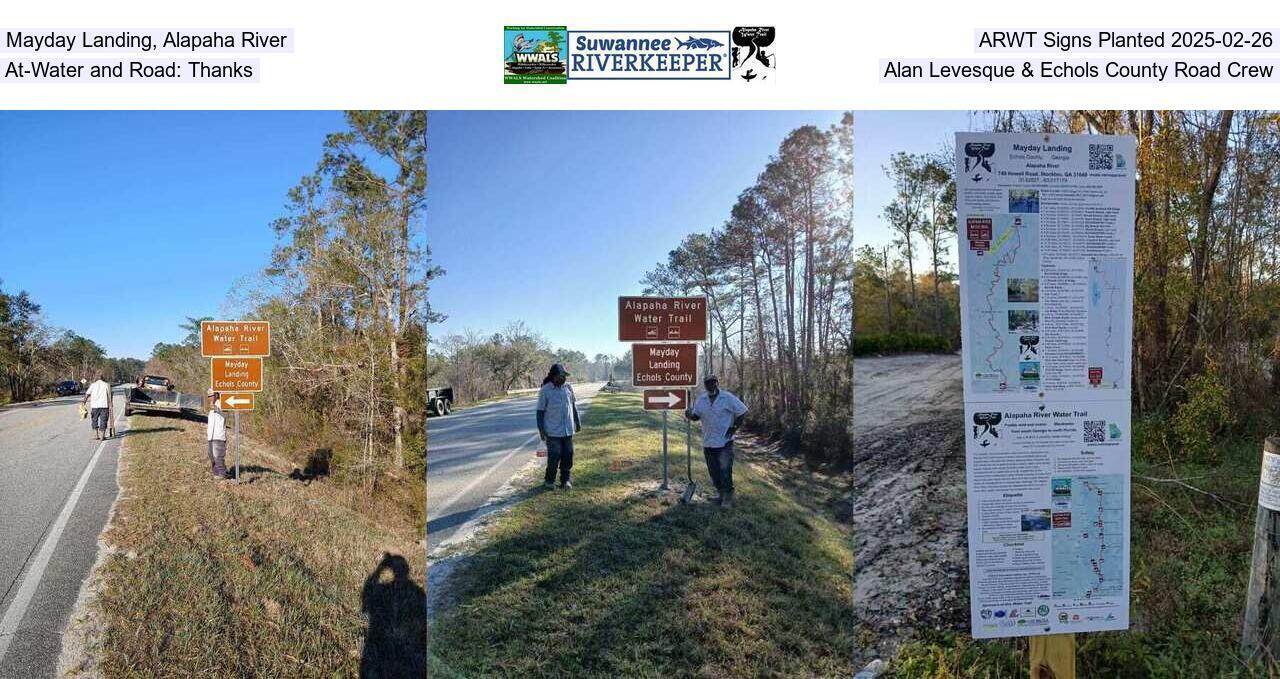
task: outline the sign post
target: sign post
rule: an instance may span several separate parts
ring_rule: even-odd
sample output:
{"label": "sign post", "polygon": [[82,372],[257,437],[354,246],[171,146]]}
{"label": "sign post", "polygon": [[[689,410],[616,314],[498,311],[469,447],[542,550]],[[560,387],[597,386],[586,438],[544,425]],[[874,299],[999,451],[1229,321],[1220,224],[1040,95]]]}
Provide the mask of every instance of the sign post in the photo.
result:
{"label": "sign post", "polygon": [[1074,678],[1075,633],[1129,628],[1130,519],[1130,415],[1136,148],[1134,137],[1101,135],[958,133],[955,141],[964,389],[971,632],[975,638],[1031,636],[1031,677]]}
{"label": "sign post", "polygon": [[[669,410],[687,409],[691,394],[686,388],[697,384],[697,345],[692,343],[707,340],[707,301],[705,297],[635,297],[621,296],[619,300],[619,342],[632,342],[632,385],[645,387],[642,398],[644,410],[662,410],[662,481],[659,489],[665,493],[669,488]],[[691,487],[686,487],[683,500],[692,493]]]}
{"label": "sign post", "polygon": [[240,480],[239,420],[241,411],[255,410],[256,392],[263,391],[263,357],[270,355],[270,323],[263,321],[209,321],[201,321],[201,355],[210,358],[210,388],[219,394],[218,408],[233,411],[233,433],[234,479],[237,484]]}
{"label": "sign post", "polygon": [[664,491],[668,490],[668,415],[669,411],[664,409],[662,412],[662,438],[663,442],[662,457],[663,476],[660,490]]}

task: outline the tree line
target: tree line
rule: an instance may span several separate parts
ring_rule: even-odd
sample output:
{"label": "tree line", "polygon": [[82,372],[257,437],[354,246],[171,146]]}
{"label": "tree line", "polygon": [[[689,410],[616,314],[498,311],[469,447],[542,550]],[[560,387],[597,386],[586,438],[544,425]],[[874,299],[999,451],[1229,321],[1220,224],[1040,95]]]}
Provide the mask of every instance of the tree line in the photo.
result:
{"label": "tree line", "polygon": [[[409,479],[407,472],[425,466],[425,325],[433,313],[426,301],[427,282],[439,272],[427,260],[423,226],[427,186],[427,113],[423,111],[347,111],[344,128],[329,134],[319,149],[316,168],[288,191],[285,213],[269,225],[278,239],[270,260],[257,277],[232,291],[233,305],[243,317],[271,322],[271,355],[265,359],[265,385],[250,425],[252,432],[286,449],[298,447],[372,488],[386,473]],[[151,365],[166,371],[183,390],[203,391],[208,383],[209,363],[199,355],[199,318],[187,319],[188,336],[182,343],[156,345]]]}
{"label": "tree line", "polygon": [[725,387],[740,393],[750,406],[749,427],[783,440],[787,450],[817,462],[843,464],[851,458],[853,299],[852,295],[853,161],[853,114],[845,113],[840,122],[827,129],[806,125],[790,132],[750,186],[743,190],[721,226],[687,236],[667,257],[644,276],[645,295],[704,295],[708,300],[710,332],[704,345],[705,371],[717,373]]}
{"label": "tree line", "polygon": [[500,331],[487,334],[472,330],[453,333],[435,341],[428,365],[428,380],[436,387],[453,387],[455,402],[462,404],[499,396],[513,390],[539,387],[551,363],[561,363],[571,374],[576,382],[597,382],[630,376],[630,356],[616,357],[601,353],[590,357],[578,350],[552,347],[544,337],[522,321],[513,321]]}
{"label": "tree line", "polygon": [[958,347],[960,339],[958,287],[957,277],[951,257],[956,238],[955,187],[953,176],[953,152],[945,150],[930,154],[896,153],[882,170],[893,182],[893,194],[880,212],[892,235],[891,241],[878,246],[862,245],[856,252],[853,283],[858,304],[856,327],[860,344],[886,351],[913,350],[923,347]]}
{"label": "tree line", "polygon": [[142,373],[143,363],[140,359],[108,357],[104,348],[96,342],[72,331],[51,326],[42,315],[41,308],[26,291],[6,293],[0,281],[0,376],[3,380],[4,399],[13,402],[28,401],[54,393],[54,386],[62,380],[93,381],[103,374],[112,382],[130,382]]}

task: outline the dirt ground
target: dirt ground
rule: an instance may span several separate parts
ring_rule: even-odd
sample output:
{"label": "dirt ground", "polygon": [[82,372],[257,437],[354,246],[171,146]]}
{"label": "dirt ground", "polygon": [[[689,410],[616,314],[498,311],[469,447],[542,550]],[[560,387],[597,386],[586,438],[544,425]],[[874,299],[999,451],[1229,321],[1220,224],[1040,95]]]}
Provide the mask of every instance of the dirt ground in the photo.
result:
{"label": "dirt ground", "polygon": [[853,468],[853,531],[855,563],[854,609],[860,621],[860,663],[892,655],[893,649],[923,628],[964,628],[967,624],[967,558],[961,362],[959,355],[903,355],[855,359],[855,464]]}

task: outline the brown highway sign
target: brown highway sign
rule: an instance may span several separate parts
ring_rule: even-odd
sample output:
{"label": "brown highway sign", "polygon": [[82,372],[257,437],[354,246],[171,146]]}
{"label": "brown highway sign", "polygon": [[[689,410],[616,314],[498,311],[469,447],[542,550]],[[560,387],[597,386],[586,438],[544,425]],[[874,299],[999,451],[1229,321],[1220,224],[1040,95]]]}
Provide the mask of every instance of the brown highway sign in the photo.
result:
{"label": "brown highway sign", "polygon": [[645,389],[643,393],[643,406],[645,410],[682,410],[687,408],[689,398],[687,389]]}
{"label": "brown highway sign", "polygon": [[233,411],[250,411],[255,409],[256,394],[251,392],[241,393],[227,392],[229,393],[220,393],[219,398],[220,407],[224,410]]}
{"label": "brown highway sign", "polygon": [[265,321],[201,321],[201,339],[202,357],[228,356],[270,356],[270,323]]}
{"label": "brown highway sign", "polygon": [[211,359],[211,388],[219,392],[223,391],[254,392],[263,390],[263,359],[259,357],[216,357]]}
{"label": "brown highway sign", "polygon": [[644,387],[680,387],[697,385],[697,344],[663,344],[637,343],[632,345],[633,363],[633,385]]}
{"label": "brown highway sign", "polygon": [[624,297],[619,297],[619,342],[656,342],[675,341],[684,342],[705,341],[707,334],[707,302],[705,297]]}

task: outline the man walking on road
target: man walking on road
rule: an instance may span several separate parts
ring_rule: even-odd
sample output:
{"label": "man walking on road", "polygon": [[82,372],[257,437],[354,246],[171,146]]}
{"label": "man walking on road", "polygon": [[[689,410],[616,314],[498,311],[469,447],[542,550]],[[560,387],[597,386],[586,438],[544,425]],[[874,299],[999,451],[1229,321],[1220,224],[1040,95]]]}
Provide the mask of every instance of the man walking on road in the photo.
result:
{"label": "man walking on road", "polygon": [[87,404],[90,409],[90,420],[95,440],[105,440],[108,436],[108,428],[112,413],[112,396],[110,384],[106,382],[105,375],[100,374],[97,380],[89,385],[82,400],[82,404]]}
{"label": "man walking on road", "polygon": [[207,395],[210,401],[207,423],[208,454],[212,467],[212,473],[216,479],[226,479],[225,457],[227,444],[226,435],[226,421],[220,407],[220,394],[209,388]]}
{"label": "man walking on road", "polygon": [[558,468],[562,488],[572,488],[570,476],[573,463],[573,434],[581,429],[574,391],[565,381],[569,375],[560,363],[552,365],[542,384],[537,401],[537,424],[540,437],[547,447],[547,464],[544,479],[544,488],[553,489]]}
{"label": "man walking on road", "polygon": [[702,420],[704,454],[710,476],[719,496],[717,500],[722,507],[732,507],[734,489],[732,471],[734,455],[733,438],[737,429],[741,424],[748,409],[734,394],[719,389],[717,376],[709,375],[704,380],[705,391],[685,413],[686,418],[695,421]]}

